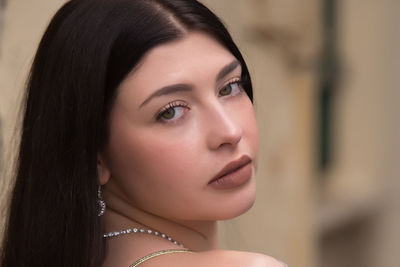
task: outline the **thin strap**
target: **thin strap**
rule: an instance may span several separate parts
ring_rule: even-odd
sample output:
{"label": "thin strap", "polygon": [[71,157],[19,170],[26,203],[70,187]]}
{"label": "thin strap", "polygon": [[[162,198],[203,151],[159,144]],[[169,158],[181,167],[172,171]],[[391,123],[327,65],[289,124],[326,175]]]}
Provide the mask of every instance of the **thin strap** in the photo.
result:
{"label": "thin strap", "polygon": [[131,265],[128,267],[135,267],[148,260],[152,258],[166,254],[175,253],[185,252],[194,253],[190,250],[186,249],[167,249],[169,250],[164,250],[156,252],[153,253],[145,256],[141,258],[135,262]]}

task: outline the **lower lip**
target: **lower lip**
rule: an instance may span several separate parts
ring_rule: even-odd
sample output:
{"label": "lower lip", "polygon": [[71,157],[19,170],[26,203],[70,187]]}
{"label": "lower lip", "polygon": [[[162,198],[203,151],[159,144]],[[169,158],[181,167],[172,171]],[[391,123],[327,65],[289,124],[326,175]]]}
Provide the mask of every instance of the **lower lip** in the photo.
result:
{"label": "lower lip", "polygon": [[252,166],[251,162],[250,162],[233,172],[219,178],[208,185],[216,189],[231,189],[235,188],[244,184],[251,179],[252,175]]}

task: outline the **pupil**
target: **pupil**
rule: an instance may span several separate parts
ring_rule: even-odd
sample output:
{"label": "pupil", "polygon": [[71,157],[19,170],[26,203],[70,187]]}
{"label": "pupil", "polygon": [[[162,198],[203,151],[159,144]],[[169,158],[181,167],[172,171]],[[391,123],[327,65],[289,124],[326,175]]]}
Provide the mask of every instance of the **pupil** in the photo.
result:
{"label": "pupil", "polygon": [[175,114],[175,110],[171,108],[167,110],[163,113],[163,117],[167,119],[169,119],[173,118]]}
{"label": "pupil", "polygon": [[227,86],[223,89],[222,90],[222,95],[226,95],[230,93],[231,91],[231,86],[229,86],[231,85]]}

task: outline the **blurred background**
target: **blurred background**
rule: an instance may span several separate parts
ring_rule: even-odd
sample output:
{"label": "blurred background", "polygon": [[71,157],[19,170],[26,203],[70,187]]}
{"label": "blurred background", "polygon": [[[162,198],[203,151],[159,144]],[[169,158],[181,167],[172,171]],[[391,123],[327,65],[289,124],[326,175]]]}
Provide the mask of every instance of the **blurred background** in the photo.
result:
{"label": "blurred background", "polygon": [[[361,267],[400,266],[400,140],[400,110],[398,106],[400,98],[400,39],[399,24],[400,0],[202,0],[225,22],[246,58],[253,79],[255,94],[255,104],[260,130],[260,156],[257,177],[257,202],[251,211],[237,219],[221,223],[221,239],[223,248],[260,252],[273,256],[286,262],[292,267]],[[40,38],[51,17],[64,2],[63,0],[0,0],[0,172],[0,200],[3,215],[10,183],[9,174],[15,149],[12,144],[20,101],[27,73]]]}

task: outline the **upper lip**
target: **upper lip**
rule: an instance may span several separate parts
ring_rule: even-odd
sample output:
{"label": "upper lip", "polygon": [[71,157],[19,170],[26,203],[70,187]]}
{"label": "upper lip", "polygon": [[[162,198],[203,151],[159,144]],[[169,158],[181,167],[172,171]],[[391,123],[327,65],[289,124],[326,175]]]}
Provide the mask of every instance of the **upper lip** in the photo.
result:
{"label": "upper lip", "polygon": [[229,163],[218,172],[216,176],[209,182],[209,184],[218,179],[246,165],[251,162],[251,158],[247,155],[244,155],[242,156],[236,160],[232,161]]}

